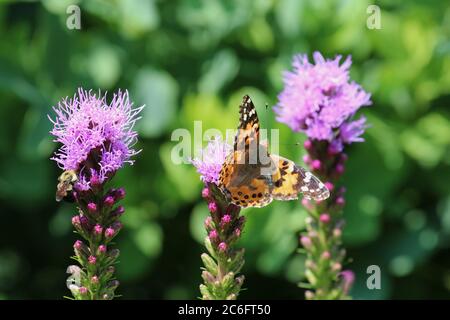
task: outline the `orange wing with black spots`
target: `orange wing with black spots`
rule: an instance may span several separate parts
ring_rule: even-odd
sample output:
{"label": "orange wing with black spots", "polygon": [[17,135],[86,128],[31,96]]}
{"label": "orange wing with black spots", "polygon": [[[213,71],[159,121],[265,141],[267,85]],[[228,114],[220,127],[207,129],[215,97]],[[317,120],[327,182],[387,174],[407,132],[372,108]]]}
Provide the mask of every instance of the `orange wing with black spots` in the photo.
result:
{"label": "orange wing with black spots", "polygon": [[245,95],[240,106],[240,121],[234,143],[234,149],[228,156],[221,170],[218,184],[219,188],[229,201],[241,207],[262,207],[268,205],[273,199],[282,200],[290,200],[297,199],[300,192],[308,199],[323,200],[329,197],[329,192],[322,182],[313,175],[302,168],[295,165],[292,161],[276,155],[269,155],[267,146],[260,143],[259,131],[260,127],[256,110],[250,97]]}
{"label": "orange wing with black spots", "polygon": [[[221,170],[219,178],[219,188],[227,197],[233,203],[242,207],[261,207],[267,205],[272,201],[271,190],[271,175],[263,174],[261,169],[271,165],[266,146],[259,145],[259,130],[260,126],[255,107],[249,96],[245,95],[240,106],[240,122],[238,127],[238,131],[235,137],[233,152],[227,158]],[[259,154],[266,155],[268,164],[264,164]]]}

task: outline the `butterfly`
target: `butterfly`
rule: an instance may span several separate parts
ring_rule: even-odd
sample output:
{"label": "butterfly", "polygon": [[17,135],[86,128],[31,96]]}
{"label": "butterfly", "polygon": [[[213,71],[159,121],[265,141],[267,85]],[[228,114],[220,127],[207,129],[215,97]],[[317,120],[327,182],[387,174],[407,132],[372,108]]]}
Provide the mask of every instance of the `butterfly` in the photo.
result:
{"label": "butterfly", "polygon": [[331,194],[326,186],[316,177],[312,173],[297,165],[293,161],[274,154],[269,154],[268,145],[260,141],[260,126],[255,107],[249,96],[245,95],[239,108],[240,120],[237,133],[235,137],[233,150],[228,154],[219,174],[218,187],[230,202],[241,207],[264,207],[274,200],[291,200],[298,199],[298,194],[302,193],[304,198],[319,201],[327,199]]}

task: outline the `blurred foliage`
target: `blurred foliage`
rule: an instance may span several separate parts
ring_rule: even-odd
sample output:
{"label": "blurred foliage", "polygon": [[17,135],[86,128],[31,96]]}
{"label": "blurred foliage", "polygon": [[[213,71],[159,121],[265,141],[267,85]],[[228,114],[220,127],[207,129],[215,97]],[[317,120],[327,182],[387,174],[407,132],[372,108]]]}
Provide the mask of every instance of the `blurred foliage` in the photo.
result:
{"label": "blurred foliage", "polygon": [[[0,8],[0,132],[0,193],[2,230],[0,234],[0,298],[60,298],[67,293],[65,271],[75,238],[69,220],[75,209],[71,204],[56,204],[54,196],[58,168],[49,158],[56,147],[49,135],[51,106],[63,97],[73,94],[78,86],[111,91],[127,87],[136,105],[147,104],[139,127],[141,152],[134,166],[123,168],[114,182],[127,188],[125,227],[117,241],[122,253],[119,267],[120,291],[125,298],[197,298],[199,294],[203,223],[207,210],[200,196],[201,184],[192,165],[174,165],[170,159],[172,130],[176,128],[192,129],[194,120],[203,120],[203,133],[207,128],[232,129],[237,123],[237,107],[243,94],[248,92],[255,102],[264,128],[280,128],[281,154],[301,162],[302,149],[296,144],[304,138],[275,121],[273,112],[265,109],[265,104],[273,106],[282,87],[282,71],[290,68],[292,54],[317,50],[328,56],[352,54],[352,78],[373,94],[374,106],[363,110],[372,125],[365,135],[367,142],[350,147],[348,169],[343,182],[348,188],[345,240],[352,261],[347,265],[357,273],[353,294],[356,299],[421,298],[450,298],[450,111],[450,7],[447,1],[375,1],[381,8],[381,30],[369,30],[366,26],[368,0],[310,1],[284,0],[188,0],[184,1],[94,0],[46,0],[39,2],[2,1]],[[296,253],[298,232],[302,230],[305,213],[298,202],[277,202],[261,210],[245,210],[248,221],[241,243],[247,250],[244,271],[246,282],[241,298],[303,298],[303,292],[295,284],[302,279],[303,257]],[[81,31],[66,28],[66,7],[74,2],[81,7]],[[382,290],[368,290],[366,268],[372,264],[380,265],[382,272]]]}

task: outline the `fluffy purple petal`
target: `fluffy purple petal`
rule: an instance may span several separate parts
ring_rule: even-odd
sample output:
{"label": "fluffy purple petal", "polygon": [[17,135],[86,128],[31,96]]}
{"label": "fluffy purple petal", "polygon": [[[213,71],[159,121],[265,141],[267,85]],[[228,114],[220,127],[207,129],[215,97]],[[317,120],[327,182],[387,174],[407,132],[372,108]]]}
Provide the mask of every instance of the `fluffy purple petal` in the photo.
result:
{"label": "fluffy purple petal", "polygon": [[137,140],[137,132],[132,129],[139,118],[138,116],[143,107],[133,108],[129,98],[128,91],[123,92],[119,90],[110,103],[106,102],[106,95],[96,94],[91,91],[87,91],[80,88],[72,99],[65,98],[53,108],[56,114],[56,119],[49,118],[55,126],[50,133],[55,137],[54,141],[63,144],[51,159],[57,162],[59,167],[65,170],[76,170],[79,174],[78,186],[82,189],[89,189],[89,181],[91,177],[95,177],[102,182],[126,163],[133,164],[131,157],[139,153],[133,147]]}

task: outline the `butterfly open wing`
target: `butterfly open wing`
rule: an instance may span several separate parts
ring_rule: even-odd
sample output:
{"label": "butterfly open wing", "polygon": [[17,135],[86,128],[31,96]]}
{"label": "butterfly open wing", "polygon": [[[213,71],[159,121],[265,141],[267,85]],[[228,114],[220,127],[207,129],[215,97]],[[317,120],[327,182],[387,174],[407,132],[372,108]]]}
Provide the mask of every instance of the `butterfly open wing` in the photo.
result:
{"label": "butterfly open wing", "polygon": [[329,197],[329,192],[325,185],[316,177],[290,160],[284,158],[277,155],[269,155],[266,145],[260,143],[259,131],[260,127],[256,110],[250,98],[246,94],[240,106],[240,121],[234,143],[234,150],[228,156],[220,171],[218,187],[226,195],[229,201],[241,207],[264,207],[274,199],[281,200],[296,200],[300,191],[306,199],[323,200]]}
{"label": "butterfly open wing", "polygon": [[222,167],[219,177],[219,188],[228,198],[233,203],[242,207],[261,207],[267,205],[272,201],[271,190],[271,179],[269,175],[263,175],[261,170],[264,166],[261,162],[259,155],[265,153],[268,157],[267,148],[259,145],[259,130],[260,126],[255,107],[249,96],[245,95],[240,106],[240,121],[234,143],[234,151],[227,158]]}

